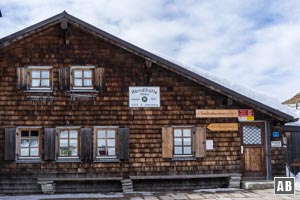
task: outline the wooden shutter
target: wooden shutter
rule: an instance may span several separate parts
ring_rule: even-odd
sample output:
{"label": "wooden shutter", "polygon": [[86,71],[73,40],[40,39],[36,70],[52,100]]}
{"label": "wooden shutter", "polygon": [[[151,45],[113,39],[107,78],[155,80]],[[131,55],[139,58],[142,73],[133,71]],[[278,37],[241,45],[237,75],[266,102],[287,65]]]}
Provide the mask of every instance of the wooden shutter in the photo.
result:
{"label": "wooden shutter", "polygon": [[17,69],[17,89],[20,90],[24,90],[28,89],[29,79],[29,71],[27,67],[20,67],[18,68]]}
{"label": "wooden shutter", "polygon": [[52,161],[56,159],[56,152],[55,148],[56,140],[56,129],[54,128],[44,128],[44,160]]}
{"label": "wooden shutter", "polygon": [[118,131],[118,158],[121,160],[128,160],[129,158],[129,129],[127,128],[119,128]]}
{"label": "wooden shutter", "polygon": [[206,151],[206,128],[204,127],[195,127],[195,153],[197,158],[200,158],[205,157]]}
{"label": "wooden shutter", "polygon": [[163,127],[162,130],[162,157],[165,158],[172,158],[173,156],[173,128],[171,127]]}
{"label": "wooden shutter", "polygon": [[99,68],[95,68],[95,81],[94,86],[95,84],[95,89],[99,91],[103,91],[104,86],[105,82],[104,80],[105,68],[101,68],[97,67]]}
{"label": "wooden shutter", "polygon": [[59,85],[61,90],[66,91],[70,90],[70,67],[64,67],[59,69]]}
{"label": "wooden shutter", "polygon": [[5,151],[4,160],[9,161],[14,161],[16,158],[16,128],[5,128]]}
{"label": "wooden shutter", "polygon": [[80,145],[81,143],[80,150],[81,154],[80,155],[81,161],[85,162],[89,162],[93,161],[93,140],[92,129],[90,128],[82,128],[80,131]]}

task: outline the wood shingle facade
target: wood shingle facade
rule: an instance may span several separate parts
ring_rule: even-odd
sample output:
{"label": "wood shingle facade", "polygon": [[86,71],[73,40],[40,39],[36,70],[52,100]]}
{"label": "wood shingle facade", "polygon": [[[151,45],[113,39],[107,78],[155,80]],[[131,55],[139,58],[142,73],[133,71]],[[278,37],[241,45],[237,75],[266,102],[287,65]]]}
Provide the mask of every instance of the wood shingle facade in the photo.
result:
{"label": "wood shingle facade", "polygon": [[[257,177],[263,179],[268,179],[285,173],[285,152],[283,147],[271,148],[270,140],[281,140],[281,135],[273,139],[271,132],[280,132],[283,123],[295,120],[292,116],[237,93],[171,62],[150,53],[104,32],[64,12],[21,31],[0,40],[0,147],[0,180],[0,193],[35,192],[45,192],[118,191],[122,190],[122,180],[132,180],[134,190],[163,190],[165,186],[172,189],[181,189],[234,186],[233,178]],[[129,107],[129,87],[157,87],[160,92],[160,107]],[[196,109],[209,110],[253,110],[255,121],[242,122],[236,117],[200,118],[196,117]],[[238,124],[238,130],[208,130],[207,125],[217,123],[231,123]],[[247,135],[258,137],[256,145],[250,145],[244,139]],[[211,149],[207,147],[207,140],[213,143]]]}

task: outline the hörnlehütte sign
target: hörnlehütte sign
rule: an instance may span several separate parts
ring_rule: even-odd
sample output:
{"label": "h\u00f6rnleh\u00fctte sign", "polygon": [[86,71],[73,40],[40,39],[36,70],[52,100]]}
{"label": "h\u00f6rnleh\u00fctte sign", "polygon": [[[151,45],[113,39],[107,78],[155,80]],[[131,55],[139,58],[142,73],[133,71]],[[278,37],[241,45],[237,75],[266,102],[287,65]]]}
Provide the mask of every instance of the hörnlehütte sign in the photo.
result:
{"label": "h\u00f6rnleh\u00fctte sign", "polygon": [[160,107],[160,87],[129,87],[129,107]]}

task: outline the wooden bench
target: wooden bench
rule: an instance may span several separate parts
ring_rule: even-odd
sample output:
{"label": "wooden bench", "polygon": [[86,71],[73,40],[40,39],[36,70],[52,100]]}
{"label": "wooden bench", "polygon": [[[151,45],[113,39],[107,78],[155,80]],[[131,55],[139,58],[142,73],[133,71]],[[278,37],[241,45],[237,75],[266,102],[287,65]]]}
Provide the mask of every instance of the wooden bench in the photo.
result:
{"label": "wooden bench", "polygon": [[37,183],[41,185],[41,189],[43,193],[47,194],[51,194],[55,193],[55,186],[56,182],[81,182],[100,181],[120,181],[120,182],[124,179],[121,177],[94,177],[92,178],[39,178]]}
{"label": "wooden bench", "polygon": [[175,180],[202,179],[208,179],[213,178],[211,179],[220,178],[228,178],[228,188],[240,188],[241,176],[241,174],[237,173],[225,173],[223,174],[208,174],[188,175],[172,175],[152,176],[130,176],[130,178],[132,181],[139,180]]}

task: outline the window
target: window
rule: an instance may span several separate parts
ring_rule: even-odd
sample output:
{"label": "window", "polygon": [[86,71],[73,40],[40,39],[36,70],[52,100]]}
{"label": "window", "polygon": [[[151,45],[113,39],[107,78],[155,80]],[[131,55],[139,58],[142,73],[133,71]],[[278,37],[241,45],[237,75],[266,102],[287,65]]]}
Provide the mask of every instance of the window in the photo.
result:
{"label": "window", "polygon": [[18,89],[34,91],[42,92],[46,90],[47,91],[51,90],[52,88],[52,66],[31,66],[27,67],[23,67],[17,68],[17,87]]}
{"label": "window", "polygon": [[116,158],[117,154],[115,153],[117,152],[116,148],[117,140],[116,141],[117,133],[117,129],[113,128],[106,128],[100,129],[102,128],[97,128],[96,131],[96,157],[99,158]]}
{"label": "window", "polygon": [[59,129],[58,137],[58,141],[59,157],[68,157],[72,158],[80,156],[79,155],[79,134],[79,130],[77,129]]}
{"label": "window", "polygon": [[30,84],[30,89],[39,89],[43,88],[46,89],[50,89],[51,85],[50,84],[51,80],[50,76],[51,72],[50,69],[30,69],[30,78],[31,76]]}
{"label": "window", "polygon": [[162,127],[162,158],[172,158],[176,160],[183,158],[184,159],[190,159],[201,158],[205,156],[206,152],[206,127],[181,126],[171,126],[167,127]]}
{"label": "window", "polygon": [[193,150],[192,139],[192,128],[174,128],[174,155],[184,156],[188,155],[192,155]]}
{"label": "window", "polygon": [[85,89],[89,90],[94,89],[94,67],[72,67],[71,71],[72,77],[71,83],[72,87],[72,89],[76,90],[77,89]]}
{"label": "window", "polygon": [[41,130],[39,129],[18,129],[18,157],[19,159],[34,158],[39,158],[40,156],[40,140]]}

